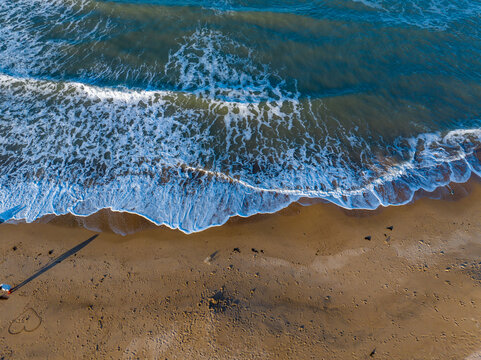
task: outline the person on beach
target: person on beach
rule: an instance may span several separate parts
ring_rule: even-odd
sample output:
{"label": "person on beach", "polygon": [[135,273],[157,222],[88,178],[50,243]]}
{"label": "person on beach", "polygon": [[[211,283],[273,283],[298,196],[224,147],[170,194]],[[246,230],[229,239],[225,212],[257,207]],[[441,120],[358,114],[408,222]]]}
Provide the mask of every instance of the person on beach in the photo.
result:
{"label": "person on beach", "polygon": [[0,284],[0,289],[2,293],[1,295],[8,294],[10,293],[11,287],[10,285],[6,284]]}

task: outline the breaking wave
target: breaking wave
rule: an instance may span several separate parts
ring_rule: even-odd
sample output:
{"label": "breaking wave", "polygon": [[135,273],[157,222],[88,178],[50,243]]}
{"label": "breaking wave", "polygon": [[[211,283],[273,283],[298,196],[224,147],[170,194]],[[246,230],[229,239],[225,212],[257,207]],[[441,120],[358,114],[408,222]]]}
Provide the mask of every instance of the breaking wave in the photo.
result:
{"label": "breaking wave", "polygon": [[[454,130],[444,134],[425,134],[409,139],[399,139],[395,146],[407,153],[407,159],[396,164],[388,158],[376,163],[370,154],[364,154],[365,161],[356,166],[354,160],[334,149],[337,139],[319,146],[305,131],[302,144],[293,147],[282,133],[290,130],[299,132],[307,126],[302,114],[312,104],[284,98],[257,103],[216,100],[207,96],[185,92],[124,90],[100,88],[78,83],[62,83],[0,75],[0,92],[5,100],[0,104],[1,166],[0,213],[18,205],[24,207],[12,217],[32,221],[46,214],[64,214],[89,215],[103,208],[140,214],[154,222],[190,232],[221,224],[234,215],[248,216],[260,212],[273,212],[302,197],[322,198],[344,207],[373,209],[377,207],[409,202],[417,189],[430,190],[452,182],[464,182],[474,173],[481,175],[479,151],[481,129]],[[253,143],[248,144],[254,133],[259,135]],[[275,132],[275,136],[265,137],[268,132]]]}
{"label": "breaking wave", "polygon": [[[374,209],[380,206],[399,205],[410,202],[417,190],[431,191],[452,182],[466,182],[473,173],[481,176],[481,121],[475,117],[467,119],[455,129],[424,132],[413,126],[412,135],[378,136],[369,125],[356,126],[333,116],[324,99],[300,93],[296,81],[280,75],[258,57],[255,51],[217,29],[201,25],[187,34],[179,37],[163,61],[130,63],[139,57],[131,54],[117,57],[118,43],[107,45],[106,41],[129,27],[106,16],[112,9],[102,3],[55,0],[18,0],[0,5],[0,94],[0,221],[15,220],[33,221],[47,214],[72,214],[86,216],[105,208],[138,214],[154,222],[187,232],[194,232],[225,223],[233,215],[243,216],[276,211],[303,197],[323,199],[349,209]],[[364,4],[384,10],[389,2],[364,0]],[[88,57],[93,45],[101,56]],[[226,6],[235,9],[235,2],[229,1]]]}

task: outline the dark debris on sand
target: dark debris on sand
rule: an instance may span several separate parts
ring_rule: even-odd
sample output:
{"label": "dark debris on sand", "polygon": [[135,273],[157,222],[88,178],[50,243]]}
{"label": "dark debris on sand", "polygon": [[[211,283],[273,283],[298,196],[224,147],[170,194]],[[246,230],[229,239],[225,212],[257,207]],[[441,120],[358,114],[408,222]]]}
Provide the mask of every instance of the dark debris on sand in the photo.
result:
{"label": "dark debris on sand", "polygon": [[220,313],[224,312],[228,309],[239,304],[239,301],[231,297],[227,296],[223,287],[220,291],[215,292],[215,294],[208,298],[208,303],[209,309],[216,313]]}

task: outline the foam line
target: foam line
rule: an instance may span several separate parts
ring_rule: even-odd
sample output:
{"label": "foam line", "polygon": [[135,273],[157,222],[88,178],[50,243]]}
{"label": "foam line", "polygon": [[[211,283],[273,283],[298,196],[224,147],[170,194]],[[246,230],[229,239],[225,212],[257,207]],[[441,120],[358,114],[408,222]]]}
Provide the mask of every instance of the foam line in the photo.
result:
{"label": "foam line", "polygon": [[[170,86],[153,90],[91,85],[99,78],[115,79],[126,72],[133,78],[154,76],[152,68],[104,65],[80,72],[86,81],[74,81],[62,76],[62,63],[77,55],[75,45],[92,36],[97,39],[107,36],[115,25],[106,17],[96,15],[100,2],[67,0],[19,0],[0,3],[0,74],[0,212],[2,219],[33,221],[47,214],[87,216],[104,208],[138,214],[154,222],[187,232],[193,232],[223,224],[233,215],[246,216],[277,211],[302,197],[321,198],[348,209],[367,209],[409,203],[418,189],[431,191],[450,182],[464,182],[474,173],[480,175],[481,123],[469,118],[471,128],[419,134],[387,140],[355,127],[347,128],[326,113],[323,100],[301,96],[294,81],[288,82],[255,58],[255,52],[220,32],[201,27],[179,39],[176,47],[172,48],[161,74]],[[54,27],[64,36],[55,41],[45,34]],[[393,2],[380,1],[381,11]],[[92,22],[94,13],[102,22]]]}
{"label": "foam line", "polygon": [[[481,143],[481,129],[456,129],[445,134],[424,134],[402,141],[403,146],[410,145],[408,160],[385,169],[375,177],[358,178],[354,181],[334,185],[336,178],[354,179],[353,169],[341,162],[336,165],[330,152],[314,166],[298,170],[299,159],[286,157],[278,169],[262,169],[262,158],[256,159],[260,169],[245,166],[238,169],[227,164],[227,172],[215,169],[218,164],[212,164],[210,169],[199,165],[202,158],[211,156],[211,148],[202,146],[202,139],[211,139],[210,128],[203,132],[193,118],[204,119],[214,111],[213,122],[220,117],[213,109],[223,109],[224,116],[233,116],[229,126],[241,121],[250,112],[274,111],[287,129],[292,114],[302,114],[303,109],[284,114],[274,103],[264,109],[262,103],[224,103],[194,94],[163,91],[141,91],[100,88],[79,83],[60,83],[0,75],[0,91],[8,101],[2,103],[0,122],[2,169],[0,175],[0,213],[19,205],[25,207],[16,214],[12,214],[11,219],[33,221],[47,214],[72,214],[86,216],[103,208],[139,214],[156,223],[191,232],[222,224],[233,215],[248,216],[261,212],[273,212],[302,197],[321,198],[347,208],[373,209],[379,206],[398,205],[409,202],[417,189],[432,190],[453,181],[466,181],[472,171],[481,176],[481,167],[477,151]],[[187,109],[181,106],[190,97],[197,102],[195,108]],[[330,178],[322,171],[327,168],[337,170]],[[224,143],[226,151],[236,143]],[[294,101],[294,106],[303,107],[300,102]],[[232,127],[232,132],[239,132],[239,127]],[[266,112],[267,119],[274,116]]]}

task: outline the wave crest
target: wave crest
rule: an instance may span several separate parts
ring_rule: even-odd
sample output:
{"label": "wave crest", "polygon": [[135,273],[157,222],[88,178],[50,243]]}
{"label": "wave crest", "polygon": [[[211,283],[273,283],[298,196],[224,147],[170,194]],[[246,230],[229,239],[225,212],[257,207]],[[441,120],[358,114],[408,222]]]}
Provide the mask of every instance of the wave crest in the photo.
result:
{"label": "wave crest", "polygon": [[[343,159],[344,155],[328,152],[315,158],[302,156],[315,145],[304,138],[306,148],[289,148],[284,154],[282,144],[290,138],[283,137],[271,153],[278,154],[280,164],[262,155],[261,147],[249,153],[237,153],[236,140],[222,142],[227,155],[214,153],[210,142],[219,138],[216,132],[214,137],[211,132],[222,116],[238,116],[236,121],[241,122],[245,115],[235,112],[243,107],[284,118],[286,130],[293,113],[269,106],[264,109],[257,103],[223,103],[218,100],[200,98],[190,93],[147,91],[132,91],[98,88],[77,83],[59,83],[0,75],[0,92],[6,100],[0,104],[0,141],[2,145],[0,156],[0,213],[17,206],[24,207],[10,218],[32,221],[48,213],[88,215],[104,208],[140,214],[154,222],[190,232],[221,224],[234,215],[248,216],[260,212],[273,212],[302,197],[322,198],[347,208],[372,208],[409,202],[417,189],[430,190],[449,183],[466,181],[473,172],[481,176],[480,153],[481,129],[456,130],[443,134],[424,134],[410,139],[399,139],[395,147],[408,154],[406,160],[397,163],[392,159],[375,159],[372,155],[357,167]],[[300,115],[306,106],[299,101],[294,104],[301,108]],[[224,163],[237,156],[239,162]],[[259,158],[251,158],[254,151],[259,151]],[[271,161],[271,168],[267,168],[263,161]],[[220,129],[226,130],[225,122],[220,122]],[[210,115],[212,123],[203,123]],[[268,148],[269,142],[259,145]],[[269,126],[268,121],[259,126]]]}

